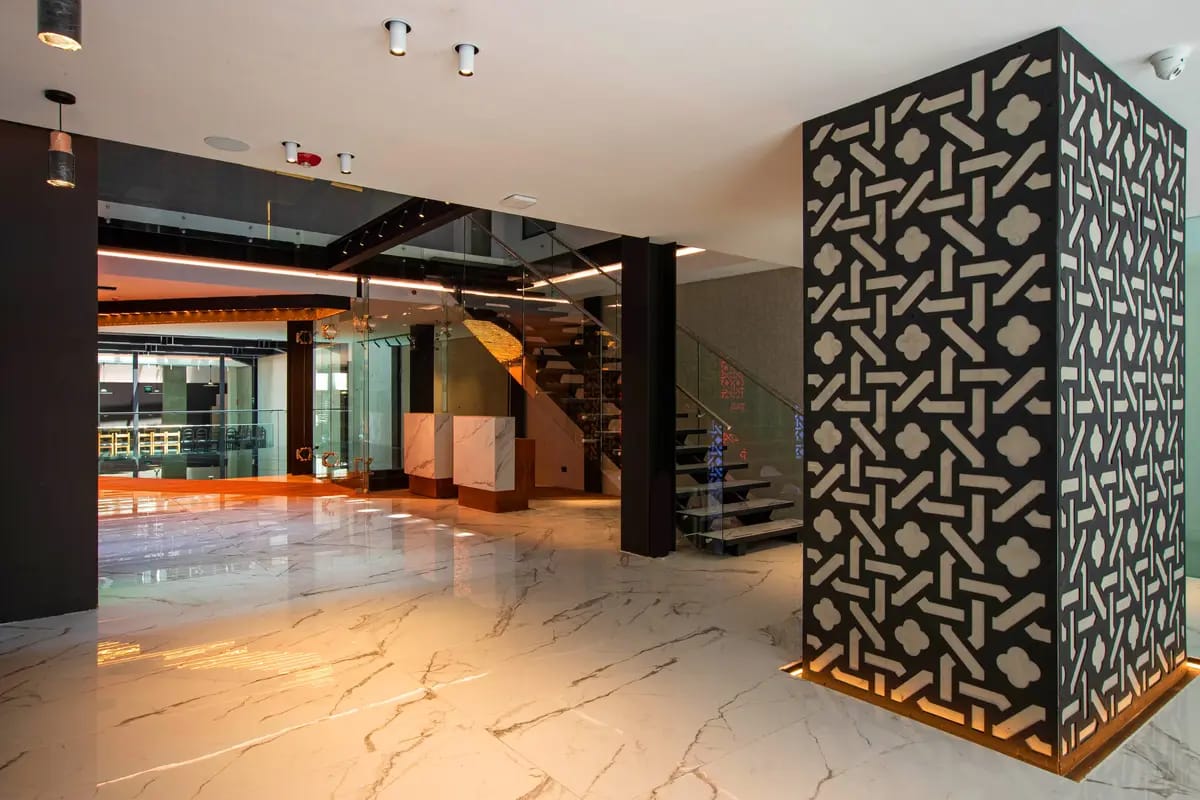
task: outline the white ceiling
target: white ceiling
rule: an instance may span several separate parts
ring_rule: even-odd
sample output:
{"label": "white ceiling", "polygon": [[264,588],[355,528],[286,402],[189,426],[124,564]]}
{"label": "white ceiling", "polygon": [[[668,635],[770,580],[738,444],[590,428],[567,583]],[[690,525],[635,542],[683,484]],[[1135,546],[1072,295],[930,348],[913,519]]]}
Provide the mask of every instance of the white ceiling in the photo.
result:
{"label": "white ceiling", "polygon": [[[74,91],[81,102],[66,113],[66,127],[86,134],[272,169],[282,167],[280,140],[290,137],[327,158],[315,174],[336,180],[336,152],[356,153],[354,181],[377,188],[491,208],[514,191],[540,197],[532,212],[545,218],[629,234],[654,236],[770,262],[800,264],[802,151],[797,128],[804,120],[1061,24],[1172,116],[1194,131],[1200,129],[1200,64],[1172,83],[1158,81],[1143,60],[1156,49],[1181,42],[1200,43],[1200,3],[1195,0],[1012,0],[990,4],[952,0],[825,2],[790,0],[608,0],[402,0],[243,0],[217,3],[176,0],[108,0],[85,3],[85,49],[72,55],[40,45],[35,37],[34,1],[0,5],[0,118],[52,126],[56,110],[40,96],[48,86]],[[408,57],[390,57],[381,20],[401,14],[413,25]],[[458,78],[451,46],[466,39],[481,46],[475,78]],[[221,154],[202,143],[209,134],[237,137],[252,144],[247,153]],[[1191,160],[1191,185],[1200,185],[1200,159]],[[1190,211],[1200,211],[1195,191]]]}

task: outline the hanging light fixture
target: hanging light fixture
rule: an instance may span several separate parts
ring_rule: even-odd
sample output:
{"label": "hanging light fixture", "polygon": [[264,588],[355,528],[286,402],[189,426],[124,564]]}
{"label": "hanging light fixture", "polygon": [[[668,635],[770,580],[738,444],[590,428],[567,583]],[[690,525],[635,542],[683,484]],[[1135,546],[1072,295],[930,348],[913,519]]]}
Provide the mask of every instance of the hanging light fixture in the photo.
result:
{"label": "hanging light fixture", "polygon": [[384,21],[383,25],[389,34],[389,52],[394,56],[402,56],[406,55],[407,49],[407,35],[412,29],[410,25],[405,21],[397,18],[392,18]]}
{"label": "hanging light fixture", "polygon": [[282,144],[285,150],[285,159],[287,163],[295,164],[298,160],[299,148],[299,143],[290,140],[288,141],[283,141]]}
{"label": "hanging light fixture", "polygon": [[352,162],[355,156],[351,153],[343,152],[338,154],[339,166],[341,174],[351,174],[352,170]]}
{"label": "hanging light fixture", "polygon": [[50,101],[58,104],[59,117],[57,130],[51,131],[49,148],[47,182],[50,186],[58,188],[74,188],[76,179],[75,158],[73,153],[71,136],[62,130],[62,105],[74,105],[76,101],[75,95],[59,90],[46,90],[43,95]]}
{"label": "hanging light fixture", "polygon": [[82,23],[81,0],[38,0],[38,39],[49,46],[69,51],[77,51],[82,49]]}
{"label": "hanging light fixture", "polygon": [[469,77],[475,75],[475,57],[479,52],[479,48],[475,44],[467,43],[461,43],[456,45],[454,49],[458,53],[459,59],[459,65],[458,72],[460,76]]}

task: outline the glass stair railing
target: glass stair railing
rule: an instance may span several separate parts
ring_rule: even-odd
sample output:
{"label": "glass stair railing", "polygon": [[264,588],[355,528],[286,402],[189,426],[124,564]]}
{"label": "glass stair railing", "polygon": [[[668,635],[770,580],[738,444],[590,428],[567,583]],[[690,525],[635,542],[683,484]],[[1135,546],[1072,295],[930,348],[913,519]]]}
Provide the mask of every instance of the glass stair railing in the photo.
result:
{"label": "glass stair railing", "polygon": [[804,418],[800,406],[680,325],[677,329],[678,412],[676,462],[676,501],[678,530],[696,544],[710,547],[714,552],[741,555],[754,542],[783,538],[799,542],[802,529]]}
{"label": "glass stair railing", "polygon": [[543,395],[552,401],[579,430],[585,463],[600,474],[614,475],[620,469],[621,391],[621,356],[619,336],[605,323],[603,308],[593,302],[579,300],[553,280],[571,270],[569,264],[547,272],[533,265],[478,218],[470,217],[470,224],[493,241],[518,270],[512,292],[461,291],[457,297],[465,313],[463,324],[532,396]]}

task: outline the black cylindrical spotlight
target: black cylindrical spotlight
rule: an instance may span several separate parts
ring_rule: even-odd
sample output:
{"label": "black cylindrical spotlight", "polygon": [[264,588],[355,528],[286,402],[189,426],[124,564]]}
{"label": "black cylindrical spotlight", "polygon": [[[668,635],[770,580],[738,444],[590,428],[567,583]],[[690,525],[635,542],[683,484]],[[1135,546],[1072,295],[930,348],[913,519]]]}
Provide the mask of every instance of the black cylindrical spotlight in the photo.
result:
{"label": "black cylindrical spotlight", "polygon": [[69,51],[77,51],[82,49],[82,19],[81,0],[38,0],[38,38],[47,45]]}

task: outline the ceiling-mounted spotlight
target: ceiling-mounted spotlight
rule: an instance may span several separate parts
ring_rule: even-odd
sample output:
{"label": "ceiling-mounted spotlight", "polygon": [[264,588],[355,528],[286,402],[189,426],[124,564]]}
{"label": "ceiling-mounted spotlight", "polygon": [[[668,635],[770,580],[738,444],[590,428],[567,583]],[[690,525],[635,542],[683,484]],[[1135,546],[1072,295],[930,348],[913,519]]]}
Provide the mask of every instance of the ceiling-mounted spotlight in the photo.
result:
{"label": "ceiling-mounted spotlight", "polygon": [[81,0],[38,0],[38,38],[47,45],[69,51],[77,51],[82,49],[82,23]]}
{"label": "ceiling-mounted spotlight", "polygon": [[478,46],[470,43],[461,43],[456,45],[454,49],[458,53],[459,59],[459,65],[458,72],[461,76],[468,77],[475,75],[475,56],[480,52]]}
{"label": "ceiling-mounted spotlight", "polygon": [[384,21],[383,25],[389,34],[389,52],[395,56],[402,56],[406,55],[407,49],[407,35],[413,29],[406,21],[396,18],[392,18]]}
{"label": "ceiling-mounted spotlight", "polygon": [[352,171],[352,162],[354,158],[354,154],[343,152],[338,154],[339,166],[340,172],[343,174],[350,174]]}
{"label": "ceiling-mounted spotlight", "polygon": [[287,163],[297,163],[299,150],[299,144],[294,141],[283,141],[282,144],[285,150],[285,159]]}
{"label": "ceiling-mounted spotlight", "polygon": [[46,99],[57,104],[59,114],[58,129],[50,133],[47,182],[51,186],[58,188],[75,188],[76,182],[75,158],[73,153],[71,136],[62,130],[62,105],[74,105],[76,101],[75,95],[59,90],[47,90],[43,93]]}

